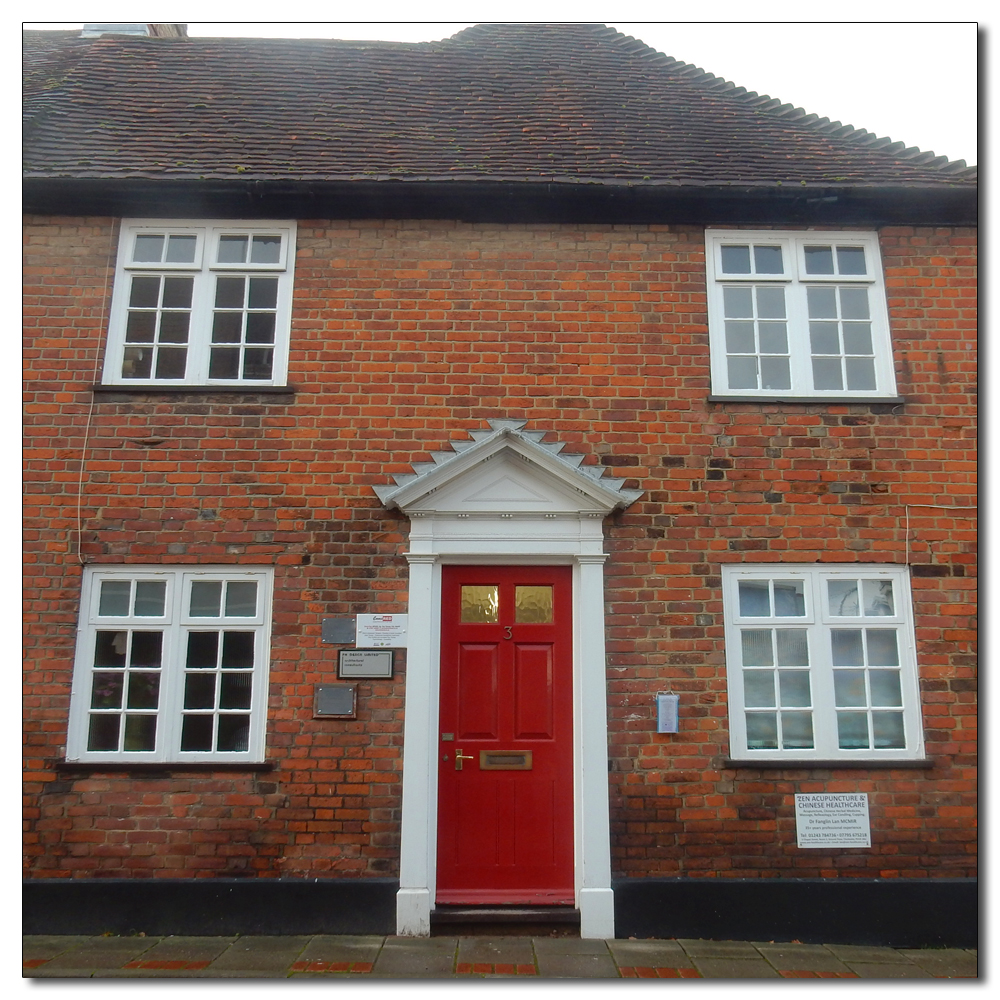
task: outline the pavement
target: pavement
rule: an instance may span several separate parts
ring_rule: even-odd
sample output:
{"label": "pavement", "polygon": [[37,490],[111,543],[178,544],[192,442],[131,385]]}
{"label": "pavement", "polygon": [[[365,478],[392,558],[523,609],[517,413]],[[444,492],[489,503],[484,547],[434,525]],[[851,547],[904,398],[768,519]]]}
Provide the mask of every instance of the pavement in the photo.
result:
{"label": "pavement", "polygon": [[435,936],[427,938],[323,935],[283,936],[33,936],[23,937],[23,976],[30,978],[198,978],[439,979],[510,978],[649,979],[848,978],[875,979],[979,978],[976,949],[933,948],[915,949],[845,945],[697,940],[587,940],[563,936]]}

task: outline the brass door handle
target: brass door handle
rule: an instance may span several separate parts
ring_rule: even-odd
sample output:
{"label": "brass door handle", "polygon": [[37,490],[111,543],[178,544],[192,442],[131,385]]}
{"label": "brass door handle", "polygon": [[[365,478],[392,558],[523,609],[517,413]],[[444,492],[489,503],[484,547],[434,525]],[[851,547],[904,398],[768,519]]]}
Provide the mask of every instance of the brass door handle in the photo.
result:
{"label": "brass door handle", "polygon": [[462,761],[466,759],[474,759],[474,755],[464,755],[461,749],[457,749],[455,755],[455,770],[462,770],[463,766]]}

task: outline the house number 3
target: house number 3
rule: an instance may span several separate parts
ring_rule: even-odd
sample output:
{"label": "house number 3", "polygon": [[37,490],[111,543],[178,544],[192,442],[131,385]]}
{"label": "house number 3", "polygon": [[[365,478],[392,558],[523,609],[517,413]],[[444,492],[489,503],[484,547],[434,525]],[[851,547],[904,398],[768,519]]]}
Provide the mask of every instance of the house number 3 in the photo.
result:
{"label": "house number 3", "polygon": [[511,626],[507,625],[509,626],[504,626],[505,633],[504,638],[510,640],[508,639],[512,639],[512,631]]}

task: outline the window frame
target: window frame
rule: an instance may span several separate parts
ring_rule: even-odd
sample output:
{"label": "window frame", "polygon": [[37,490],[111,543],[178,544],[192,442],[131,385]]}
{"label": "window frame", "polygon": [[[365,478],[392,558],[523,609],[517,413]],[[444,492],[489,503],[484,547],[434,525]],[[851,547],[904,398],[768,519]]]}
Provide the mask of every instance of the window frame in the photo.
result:
{"label": "window frame", "polygon": [[[84,568],[69,714],[66,760],[70,762],[119,764],[124,763],[261,763],[265,758],[273,583],[273,568],[261,566],[186,566],[164,567],[135,564],[127,566],[90,566]],[[249,711],[249,730],[247,750],[180,750],[185,682],[185,635],[201,630],[253,631],[255,647]],[[119,629],[163,632],[157,707],[144,711],[158,717],[154,750],[88,750],[95,653],[98,631]],[[188,613],[192,582],[244,581],[257,582],[257,614],[250,616],[193,617]],[[132,606],[128,615],[100,615],[101,582],[117,580],[165,582],[166,586],[163,616],[136,616]],[[123,694],[120,714],[123,719],[129,711]],[[214,707],[212,714],[224,714],[226,709]]]}
{"label": "window frame", "polygon": [[[917,761],[925,759],[923,724],[909,574],[906,566],[887,564],[768,564],[733,564],[722,566],[723,603],[725,618],[726,665],[731,759],[743,763],[775,761],[807,763],[811,761],[864,762],[875,766],[881,761]],[[749,748],[746,722],[747,708],[766,707],[745,705],[741,631],[752,624],[761,629],[796,628],[807,631],[813,748]],[[904,747],[840,748],[839,743],[830,632],[837,627],[865,629],[891,627],[896,631]],[[835,580],[892,580],[894,591],[894,615],[841,616],[829,614],[826,581]],[[740,613],[739,582],[751,580],[804,581],[804,614],[800,615],[747,616]]]}
{"label": "window frame", "polygon": [[[898,399],[880,246],[877,231],[780,230],[753,230],[708,228],[705,232],[706,272],[712,394],[721,398],[812,399]],[[815,389],[814,384],[806,289],[826,286],[867,288],[876,389]],[[789,360],[789,388],[729,388],[729,377],[723,288],[741,286],[786,288],[787,356]],[[866,274],[807,274],[804,247],[816,243],[865,248]],[[756,244],[779,245],[782,249],[782,273],[724,273],[722,269],[722,247]],[[758,358],[773,353],[759,348],[747,357]],[[850,357],[843,347],[839,358]],[[733,352],[737,357],[746,352]]]}
{"label": "window frame", "polygon": [[[295,220],[230,220],[122,219],[102,381],[102,385],[133,388],[160,387],[234,387],[251,390],[256,387],[284,386],[287,378],[297,231]],[[215,276],[264,275],[278,278],[271,378],[209,378],[214,303]],[[144,274],[174,278],[187,275],[194,277],[184,378],[157,377],[154,370],[145,378],[128,378],[123,375],[132,278]],[[281,235],[279,261],[272,263],[233,263],[217,261],[222,236],[244,236]],[[191,262],[153,262],[132,260],[137,236],[162,234],[196,238],[194,258]]]}

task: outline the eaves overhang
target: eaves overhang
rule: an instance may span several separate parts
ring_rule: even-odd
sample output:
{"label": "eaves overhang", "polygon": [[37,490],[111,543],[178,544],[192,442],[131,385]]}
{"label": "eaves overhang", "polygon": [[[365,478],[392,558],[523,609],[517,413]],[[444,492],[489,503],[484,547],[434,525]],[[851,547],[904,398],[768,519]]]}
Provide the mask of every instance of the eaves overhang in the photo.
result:
{"label": "eaves overhang", "polygon": [[672,224],[935,225],[976,225],[978,218],[978,188],[968,182],[913,185],[760,183],[703,184],[665,181],[547,180],[502,181],[469,179],[427,180],[362,179],[353,180],[197,179],[133,177],[28,177],[23,181],[23,208],[27,213],[48,214],[171,217],[433,219],[485,222]]}

